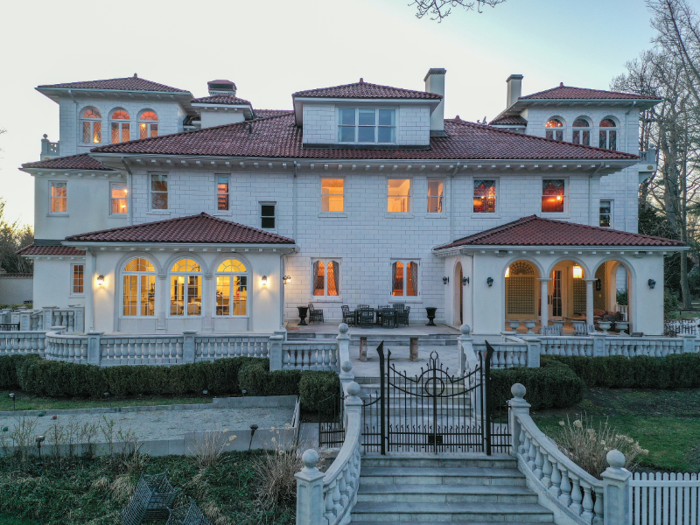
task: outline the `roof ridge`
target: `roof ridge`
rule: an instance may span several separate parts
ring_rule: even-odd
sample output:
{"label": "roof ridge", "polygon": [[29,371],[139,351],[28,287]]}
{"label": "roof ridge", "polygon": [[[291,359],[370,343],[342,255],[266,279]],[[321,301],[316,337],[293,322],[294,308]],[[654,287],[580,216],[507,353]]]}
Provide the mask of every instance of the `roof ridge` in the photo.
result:
{"label": "roof ridge", "polygon": [[671,239],[663,237],[631,232],[609,228],[605,228],[598,226],[569,222],[564,220],[542,217],[533,215],[537,220],[560,224],[571,225],[595,231],[603,231],[620,235],[633,235],[647,239],[669,241],[682,242],[675,239]]}
{"label": "roof ridge", "polygon": [[[573,86],[564,85],[560,85],[552,88],[546,89],[532,94],[519,97],[519,99],[528,99],[545,93],[549,93],[557,90],[564,89],[575,89],[585,91],[593,91],[605,93],[641,97],[647,97],[647,95],[641,95],[637,93],[630,93],[619,91],[606,90],[595,88],[588,88]],[[650,100],[656,100],[656,97],[649,97]]]}
{"label": "roof ridge", "polygon": [[475,240],[484,238],[496,233],[500,233],[501,232],[523,223],[530,222],[538,217],[534,214],[529,216],[523,217],[507,223],[479,232],[475,234],[469,235],[451,242],[447,244],[453,244],[465,239],[472,238]]}
{"label": "roof ridge", "polygon": [[[181,93],[191,93],[190,91],[184,90],[170,86],[141,77],[128,76],[126,77],[119,77],[104,79],[89,80],[68,82],[64,82],[53,84],[46,84],[40,85],[35,89],[44,88],[54,88],[76,84],[104,82],[127,80],[141,80],[153,84],[174,90]],[[127,90],[119,90],[122,91],[129,91]],[[80,87],[75,89],[81,89]]]}
{"label": "roof ridge", "polygon": [[390,88],[394,90],[410,93],[418,93],[442,97],[441,95],[424,91],[410,89],[397,87],[389,85],[376,84],[371,82],[361,81],[362,82],[357,82],[340,85],[317,88],[298,91],[292,94],[293,99],[298,93],[312,93],[314,92],[328,90],[362,85],[383,88]]}

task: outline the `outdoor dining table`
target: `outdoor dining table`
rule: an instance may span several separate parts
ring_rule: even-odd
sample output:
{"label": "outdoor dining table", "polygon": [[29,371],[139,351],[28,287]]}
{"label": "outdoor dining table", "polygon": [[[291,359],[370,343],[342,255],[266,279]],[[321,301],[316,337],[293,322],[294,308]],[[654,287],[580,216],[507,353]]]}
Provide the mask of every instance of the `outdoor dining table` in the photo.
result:
{"label": "outdoor dining table", "polygon": [[389,313],[394,318],[393,327],[398,327],[397,312],[395,309],[388,309],[366,308],[361,309],[357,308],[353,312],[354,314],[355,326],[359,326],[360,320],[360,312],[363,310],[368,310],[372,312],[374,317],[373,324],[378,324],[385,313]]}

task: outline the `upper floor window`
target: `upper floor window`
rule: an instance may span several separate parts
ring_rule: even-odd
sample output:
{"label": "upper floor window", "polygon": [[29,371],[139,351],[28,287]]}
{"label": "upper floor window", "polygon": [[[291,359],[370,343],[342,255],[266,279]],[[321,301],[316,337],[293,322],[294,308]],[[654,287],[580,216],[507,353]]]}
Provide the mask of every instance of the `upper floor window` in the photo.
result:
{"label": "upper floor window", "polygon": [[52,181],[50,184],[50,213],[67,213],[67,182],[58,182]]}
{"label": "upper floor window", "polygon": [[557,118],[552,118],[545,123],[546,130],[546,138],[561,141],[563,141],[564,137],[564,125],[563,121]]}
{"label": "upper floor window", "polygon": [[143,258],[134,258],[127,262],[123,268],[122,277],[123,288],[122,291],[122,316],[145,316],[149,317],[155,315],[156,278],[154,265],[147,259]]}
{"label": "upper floor window", "polygon": [[275,213],[276,203],[260,203],[260,208],[261,228],[266,229],[276,229],[276,218]]}
{"label": "upper floor window", "polygon": [[219,264],[216,274],[216,316],[245,316],[247,313],[247,269],[243,263],[234,259],[227,259]]}
{"label": "upper floor window", "polygon": [[590,145],[590,125],[587,120],[582,118],[578,118],[573,122],[572,139],[572,143],[577,144],[588,146]]}
{"label": "upper floor window", "polygon": [[127,193],[128,192],[126,183],[111,183],[111,214],[124,214],[128,212]]}
{"label": "upper floor window", "polygon": [[410,203],[411,179],[388,179],[388,213],[406,213],[410,212]]}
{"label": "upper floor window", "polygon": [[430,213],[443,213],[444,180],[442,180],[428,180],[427,212]]}
{"label": "upper floor window", "polygon": [[474,180],[473,209],[473,213],[495,213],[496,209],[496,180]]}
{"label": "upper floor window", "polygon": [[101,114],[96,108],[86,108],[81,115],[82,137],[82,143],[101,143]]}
{"label": "upper floor window", "polygon": [[344,212],[344,179],[322,179],[322,212]]}
{"label": "upper floor window", "polygon": [[599,217],[599,223],[600,227],[612,227],[612,201],[608,200],[600,200]]}
{"label": "upper floor window", "polygon": [[142,112],[139,118],[139,125],[140,137],[141,139],[158,136],[158,118],[155,112],[148,110]]}
{"label": "upper floor window", "polygon": [[418,295],[418,262],[414,261],[397,261],[392,263],[392,296],[410,297]]}
{"label": "upper floor window", "polygon": [[202,304],[202,281],[200,265],[195,261],[191,259],[181,259],[174,264],[171,269],[171,289],[170,312],[170,316],[200,316]]}
{"label": "upper floor window", "polygon": [[339,285],[340,279],[339,262],[332,260],[318,260],[313,262],[313,296],[326,296],[335,297],[339,296]]}
{"label": "upper floor window", "polygon": [[559,213],[564,212],[565,196],[565,180],[559,179],[545,179],[543,182],[542,205],[542,212],[547,213]]}
{"label": "upper floor window", "polygon": [[111,142],[116,143],[125,142],[130,140],[130,120],[129,114],[125,111],[120,109],[113,112],[110,119],[111,129]]}
{"label": "upper floor window", "polygon": [[168,209],[168,175],[162,174],[151,174],[150,194],[151,208],[153,210],[163,209],[164,210]]}
{"label": "upper floor window", "polygon": [[229,189],[230,189],[228,176],[217,176],[217,209],[220,211],[224,211],[229,210]]}
{"label": "upper floor window", "polygon": [[396,118],[394,109],[339,108],[338,142],[345,143],[394,143],[396,132]]}
{"label": "upper floor window", "polygon": [[84,264],[74,264],[70,266],[72,270],[72,274],[71,295],[84,295]]}
{"label": "upper floor window", "polygon": [[604,149],[617,150],[617,131],[615,122],[611,118],[607,118],[600,121],[599,140],[599,147]]}

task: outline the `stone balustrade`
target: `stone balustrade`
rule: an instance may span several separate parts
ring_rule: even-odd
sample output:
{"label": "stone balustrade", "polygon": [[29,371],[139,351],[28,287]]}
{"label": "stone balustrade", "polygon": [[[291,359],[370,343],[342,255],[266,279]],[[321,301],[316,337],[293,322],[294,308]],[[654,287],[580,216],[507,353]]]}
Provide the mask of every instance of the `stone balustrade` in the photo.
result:
{"label": "stone balustrade", "polygon": [[585,337],[573,336],[539,336],[538,339],[541,346],[541,355],[566,356],[594,357],[594,336]]}
{"label": "stone balustrade", "polygon": [[[491,361],[491,368],[498,368],[527,367],[527,359],[528,345],[524,342],[503,342],[501,343],[493,343],[492,346],[494,350]],[[486,357],[486,344],[473,344],[474,351],[481,356],[482,362]]]}
{"label": "stone balustrade", "polygon": [[70,333],[84,333],[85,327],[84,306],[75,305],[66,308],[50,307],[34,310],[29,310],[22,308],[15,310],[4,310],[0,312],[1,322],[4,323],[19,324],[21,331],[36,331],[49,330],[53,326],[61,326],[65,328],[65,332]]}
{"label": "stone balustrade", "polygon": [[30,331],[2,331],[0,334],[0,356],[5,355],[22,355],[35,353],[44,356],[46,332]]}
{"label": "stone balustrade", "polygon": [[114,336],[104,336],[100,333],[89,333],[87,338],[96,341],[94,344],[99,351],[99,362],[93,363],[102,366],[135,365],[167,365],[182,364],[186,362],[184,358],[184,336],[148,336],[144,337]]}
{"label": "stone balustrade", "polygon": [[62,333],[64,328],[60,326],[51,327],[51,332],[46,333],[44,358],[51,360],[59,360],[67,362],[80,363],[88,363],[88,338],[85,336],[66,334]]}
{"label": "stone balustrade", "polygon": [[253,335],[249,336],[245,335],[198,335],[195,339],[195,361],[207,360],[209,361],[222,358],[245,357],[255,357],[264,358],[269,357],[269,351],[270,335]]}

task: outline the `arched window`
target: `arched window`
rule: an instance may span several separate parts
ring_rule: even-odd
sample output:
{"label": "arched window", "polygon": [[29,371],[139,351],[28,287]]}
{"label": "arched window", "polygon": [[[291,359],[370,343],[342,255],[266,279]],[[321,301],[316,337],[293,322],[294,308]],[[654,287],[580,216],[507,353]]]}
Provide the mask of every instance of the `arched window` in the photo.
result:
{"label": "arched window", "polygon": [[617,150],[617,131],[615,122],[611,118],[606,118],[600,121],[599,138],[599,147],[601,148],[613,150]]}
{"label": "arched window", "polygon": [[564,125],[563,121],[558,118],[550,118],[546,123],[546,138],[561,141],[563,141],[564,137]]}
{"label": "arched window", "polygon": [[170,311],[170,316],[201,316],[202,296],[201,298],[202,284],[201,269],[198,263],[191,259],[181,259],[174,264],[171,269],[171,288]]}
{"label": "arched window", "polygon": [[151,317],[155,315],[156,279],[154,266],[149,260],[142,258],[134,258],[127,262],[123,269],[122,277],[123,283],[123,290],[122,301],[123,307],[122,312],[122,316]]}
{"label": "arched window", "polygon": [[247,279],[248,281],[247,269],[243,263],[234,259],[226,259],[218,267],[216,273],[216,316],[243,316],[247,315]]}
{"label": "arched window", "polygon": [[158,137],[158,118],[155,112],[148,110],[141,112],[139,120],[140,139],[143,139],[151,137]]}
{"label": "arched window", "polygon": [[585,119],[580,117],[573,122],[572,139],[572,143],[577,144],[588,146],[590,145],[590,123]]}
{"label": "arched window", "polygon": [[82,135],[82,143],[101,143],[101,114],[96,108],[86,108],[81,115]]}
{"label": "arched window", "polygon": [[119,109],[114,111],[111,116],[111,142],[116,143],[125,142],[130,140],[130,129],[129,114],[123,110]]}

